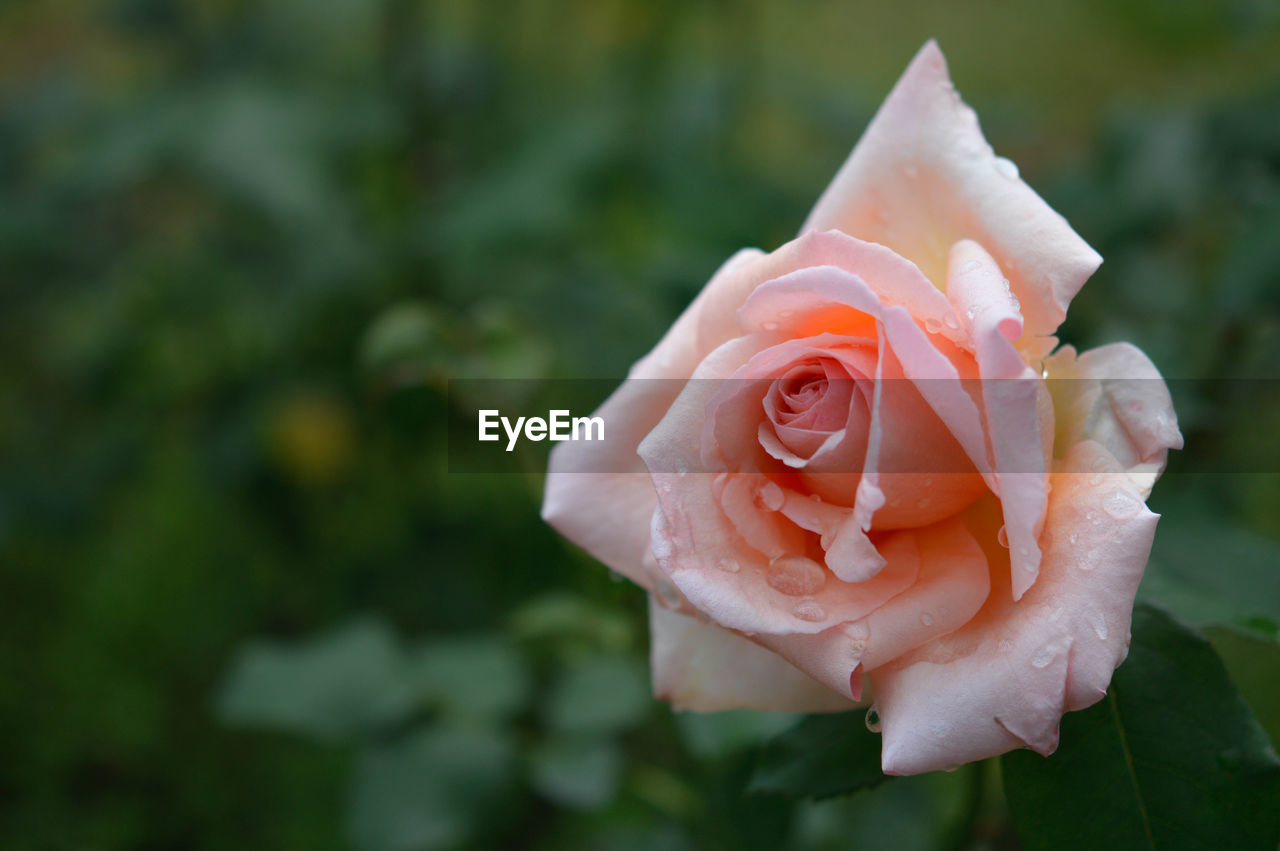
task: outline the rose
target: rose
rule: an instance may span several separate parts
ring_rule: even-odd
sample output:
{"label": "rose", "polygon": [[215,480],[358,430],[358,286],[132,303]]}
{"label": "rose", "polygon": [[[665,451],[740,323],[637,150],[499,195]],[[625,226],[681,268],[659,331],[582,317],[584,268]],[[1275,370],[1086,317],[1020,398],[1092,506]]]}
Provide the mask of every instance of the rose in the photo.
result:
{"label": "rose", "polygon": [[885,772],[907,774],[943,768],[1026,746],[1046,755],[1056,749],[1060,717],[1098,701],[1125,655],[1134,596],[1148,557],[1157,518],[1143,504],[1171,449],[1182,446],[1168,392],[1149,359],[1126,343],[1077,354],[1052,336],[1072,299],[1101,258],[993,152],[951,85],[941,53],[932,41],[919,52],[812,213],[799,238],[770,254],[742,250],[723,266],[656,347],[597,412],[612,431],[608,444],[562,443],[551,455],[543,516],[598,559],[650,590],[654,692],[684,708],[706,711],[742,707],[796,711],[837,710],[871,697],[881,723]]}

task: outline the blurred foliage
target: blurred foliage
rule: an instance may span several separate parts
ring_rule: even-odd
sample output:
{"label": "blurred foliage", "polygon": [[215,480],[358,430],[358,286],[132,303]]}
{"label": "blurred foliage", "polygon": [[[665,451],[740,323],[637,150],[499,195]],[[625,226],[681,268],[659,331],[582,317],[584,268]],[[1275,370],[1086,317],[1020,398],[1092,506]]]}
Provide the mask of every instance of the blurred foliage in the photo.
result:
{"label": "blurred foliage", "polygon": [[1152,503],[1166,515],[1144,591],[1198,624],[1230,623],[1211,636],[1274,740],[1280,685],[1265,661],[1276,640],[1280,395],[1280,12],[1258,0],[1050,4],[1033,17],[996,2],[838,3],[424,0],[279,0],[76,0],[0,7],[0,566],[0,720],[0,843],[11,848],[686,848],[1009,847],[1014,842],[992,765],[891,783],[813,804],[744,793],[756,746],[792,720],[758,713],[679,718],[646,698],[643,599],[538,522],[540,450],[525,445],[516,475],[446,474],[447,378],[617,377],[652,344],[720,262],[743,244],[771,248],[789,238],[916,47],[937,35],[994,145],[1109,259],[1075,303],[1062,336],[1079,347],[1130,338],[1174,378],[1215,379],[1174,386],[1188,442]]}

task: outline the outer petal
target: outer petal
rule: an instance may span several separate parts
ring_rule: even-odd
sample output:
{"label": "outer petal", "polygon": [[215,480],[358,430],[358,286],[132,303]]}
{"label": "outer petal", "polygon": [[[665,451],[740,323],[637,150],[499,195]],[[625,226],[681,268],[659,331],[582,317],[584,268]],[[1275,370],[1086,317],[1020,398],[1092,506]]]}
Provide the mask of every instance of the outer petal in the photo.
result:
{"label": "outer petal", "polygon": [[[997,590],[970,625],[870,674],[883,725],[882,763],[887,774],[912,774],[940,769],[996,755],[1023,745],[1047,755],[1056,749],[1062,712],[1082,708],[1103,696],[1112,672],[1126,656],[1133,600],[1148,557],[1157,519],[1144,505],[1132,482],[1105,448],[1095,442],[1083,442],[1074,446],[1055,472],[1045,535],[1046,550],[1039,581],[1018,603]],[[993,563],[1000,555],[989,550]],[[1002,571],[998,582],[1009,581]]]}
{"label": "outer petal", "polygon": [[738,290],[735,283],[762,253],[752,249],[740,251],[726,262],[653,350],[633,367],[627,380],[593,413],[610,425],[606,441],[570,441],[559,443],[550,454],[542,511],[543,519],[600,561],[646,588],[653,589],[655,578],[643,565],[650,548],[650,519],[657,501],[652,481],[635,451],[643,438],[661,419],[706,351],[707,334],[700,332],[703,314],[736,310],[740,302],[730,304]]}
{"label": "outer petal", "polygon": [[1047,472],[1040,431],[1038,405],[1040,378],[1022,359],[1012,343],[1022,335],[1023,318],[998,265],[979,243],[964,239],[952,246],[948,276],[948,295],[965,322],[975,350],[981,380],[981,394],[992,452],[996,483],[1000,494],[1012,564],[1012,595],[1019,600],[1036,579],[1042,554],[1038,544],[1047,505]]}
{"label": "outer petal", "polygon": [[1168,449],[1182,449],[1183,442],[1168,389],[1155,366],[1140,350],[1128,343],[1115,343],[1090,350],[1077,357],[1074,348],[1066,346],[1044,361],[1056,416],[1055,455],[1060,456],[1080,440],[1094,440],[1106,447],[1133,479],[1144,499],[1165,467]]}
{"label": "outer petal", "polygon": [[671,702],[677,709],[709,712],[743,708],[788,712],[833,712],[851,709],[854,704],[809,677],[778,656],[737,634],[666,609],[650,598],[651,663],[655,696]]}
{"label": "outer petal", "polygon": [[1022,303],[1030,335],[1050,335],[1063,319],[1069,302],[1102,260],[1019,176],[1013,163],[997,157],[983,136],[975,112],[961,101],[948,75],[945,59],[935,42],[929,41],[917,54],[806,221],[803,230],[835,228],[859,238],[887,245],[920,267],[939,289],[946,289],[947,250],[961,238],[974,238],[988,248],[1009,276],[1013,290]]}

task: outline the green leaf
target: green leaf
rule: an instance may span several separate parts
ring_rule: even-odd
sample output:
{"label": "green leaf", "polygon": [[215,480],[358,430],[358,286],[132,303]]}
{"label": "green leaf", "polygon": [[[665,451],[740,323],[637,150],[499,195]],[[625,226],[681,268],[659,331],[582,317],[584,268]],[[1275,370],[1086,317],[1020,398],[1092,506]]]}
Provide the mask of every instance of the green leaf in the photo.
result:
{"label": "green leaf", "polygon": [[438,639],[427,642],[419,650],[416,679],[420,692],[427,700],[463,717],[505,717],[519,712],[527,705],[531,690],[528,667],[516,647],[499,635],[478,635]]}
{"label": "green leaf", "polygon": [[574,737],[557,737],[546,740],[533,748],[530,754],[530,779],[535,789],[552,800],[567,807],[586,810],[598,808],[612,800],[616,792],[622,768],[622,755],[615,742],[609,739],[599,740]]}
{"label": "green leaf", "polygon": [[1231,521],[1218,515],[1205,495],[1177,494],[1161,497],[1155,508],[1168,518],[1160,525],[1148,568],[1139,589],[1139,598],[1158,603],[1196,626],[1225,622],[1249,627],[1253,622],[1280,624],[1280,572],[1274,568],[1280,556],[1280,548],[1274,542],[1232,525]]}
{"label": "green leaf", "polygon": [[886,779],[882,772],[880,759],[881,737],[866,728],[863,709],[852,712],[806,716],[794,727],[770,741],[762,751],[748,786],[748,791],[756,793],[779,793],[794,797],[824,798],[874,786]]}
{"label": "green leaf", "polygon": [[352,843],[363,851],[424,851],[461,846],[476,834],[484,818],[495,810],[514,775],[513,747],[506,737],[494,730],[437,726],[424,729],[393,744],[370,749],[361,756],[352,780],[348,816],[348,830]]}
{"label": "green leaf", "polygon": [[708,713],[687,712],[676,714],[676,722],[686,746],[693,755],[706,759],[719,759],[761,744],[793,726],[800,717],[794,714],[743,709]]}
{"label": "green leaf", "polygon": [[1215,627],[1205,631],[1207,636],[1224,663],[1232,681],[1251,708],[1271,740],[1273,748],[1280,747],[1280,645],[1274,639],[1264,640],[1232,627]]}
{"label": "green leaf", "polygon": [[222,720],[231,724],[268,727],[330,740],[368,732],[401,719],[413,708],[414,696],[407,663],[388,628],[376,619],[357,619],[312,639],[294,643],[258,641],[246,645],[237,656],[218,697],[216,711]]}
{"label": "green leaf", "polygon": [[631,623],[624,615],[574,594],[556,592],[537,597],[521,605],[511,616],[510,627],[515,637],[528,641],[555,639],[562,640],[571,639],[582,646],[599,648],[611,652],[625,651],[632,645],[634,638]]}
{"label": "green leaf", "polygon": [[647,673],[634,659],[601,656],[592,658],[564,671],[552,686],[545,708],[547,722],[553,729],[578,734],[606,734],[624,730],[640,722],[653,704]]}
{"label": "green leaf", "polygon": [[1019,837],[1027,849],[1188,848],[1275,849],[1280,838],[1280,763],[1260,726],[1233,686],[1221,661],[1205,640],[1153,606],[1140,605],[1135,609],[1129,658],[1115,674],[1109,694],[1093,707],[1064,717],[1059,752],[1047,759],[1023,750],[1003,756],[1004,787]]}

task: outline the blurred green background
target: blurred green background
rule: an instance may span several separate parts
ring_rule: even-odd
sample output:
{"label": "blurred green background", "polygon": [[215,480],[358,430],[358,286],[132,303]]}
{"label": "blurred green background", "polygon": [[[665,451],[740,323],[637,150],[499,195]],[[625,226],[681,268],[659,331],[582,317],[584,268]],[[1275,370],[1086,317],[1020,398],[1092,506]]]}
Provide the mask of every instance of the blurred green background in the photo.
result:
{"label": "blurred green background", "polygon": [[524,444],[523,475],[447,474],[444,424],[448,377],[617,378],[646,351],[725,257],[744,244],[771,249],[791,237],[916,48],[935,35],[993,144],[1108,260],[1074,305],[1061,336],[1079,347],[1128,338],[1145,349],[1175,385],[1187,443],[1152,501],[1166,515],[1144,591],[1211,632],[1274,742],[1279,737],[1280,457],[1280,11],[1275,3],[1134,0],[1017,4],[547,0],[288,0],[273,3],[68,0],[0,5],[0,844],[7,848],[1016,848],[990,766],[900,781],[849,798],[805,804],[741,793],[756,744],[791,720],[759,713],[677,717],[648,697],[644,597],[543,527],[537,517],[545,445]]}

